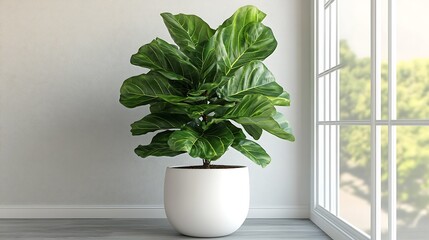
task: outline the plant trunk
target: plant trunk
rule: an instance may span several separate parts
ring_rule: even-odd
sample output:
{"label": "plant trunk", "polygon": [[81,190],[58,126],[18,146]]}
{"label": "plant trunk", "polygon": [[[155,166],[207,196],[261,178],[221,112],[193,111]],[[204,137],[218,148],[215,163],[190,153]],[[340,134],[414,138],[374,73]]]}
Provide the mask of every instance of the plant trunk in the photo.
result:
{"label": "plant trunk", "polygon": [[207,169],[210,168],[210,160],[204,159],[203,160],[203,167]]}
{"label": "plant trunk", "polygon": [[[210,167],[210,160],[206,159],[203,159],[203,166],[205,169],[209,169]],[[208,121],[207,116],[206,114],[202,114],[202,116],[201,116],[204,123],[207,124]],[[207,95],[207,92],[206,93]]]}

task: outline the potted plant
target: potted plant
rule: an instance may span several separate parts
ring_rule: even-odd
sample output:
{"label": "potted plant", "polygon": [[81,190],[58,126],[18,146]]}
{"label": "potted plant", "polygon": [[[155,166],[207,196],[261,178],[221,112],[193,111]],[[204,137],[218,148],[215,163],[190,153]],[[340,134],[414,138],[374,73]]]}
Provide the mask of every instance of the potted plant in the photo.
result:
{"label": "potted plant", "polygon": [[275,50],[277,43],[271,29],[261,23],[266,14],[253,6],[245,6],[240,8],[215,30],[197,16],[193,15],[162,13],[161,15],[170,34],[177,46],[158,38],[140,48],[131,58],[131,64],[147,68],[149,72],[125,80],[121,88],[120,103],[129,108],[148,105],[151,112],[139,120],[131,124],[131,135],[143,135],[150,132],[157,132],[148,145],[139,145],[134,152],[142,158],[153,156],[175,156],[186,153],[192,157],[202,159],[202,166],[169,167],[166,171],[164,191],[164,199],[166,214],[173,227],[182,234],[199,237],[214,237],[228,235],[239,228],[247,216],[249,205],[249,183],[247,167],[215,165],[211,164],[218,159],[231,147],[237,150],[257,164],[263,167],[270,163],[271,158],[261,146],[247,137],[244,131],[257,141],[264,130],[282,139],[294,141],[294,137],[284,116],[276,110],[275,106],[289,106],[290,102],[289,95],[275,80],[273,75],[262,62],[266,58]]}

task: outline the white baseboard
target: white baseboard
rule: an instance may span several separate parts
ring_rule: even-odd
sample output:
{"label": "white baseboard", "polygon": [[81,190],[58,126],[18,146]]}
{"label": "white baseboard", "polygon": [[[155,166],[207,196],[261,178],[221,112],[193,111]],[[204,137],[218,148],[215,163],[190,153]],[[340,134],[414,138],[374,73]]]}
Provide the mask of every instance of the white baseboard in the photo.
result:
{"label": "white baseboard", "polygon": [[[52,206],[52,205],[43,206],[35,205],[12,206],[8,205],[0,205],[0,218],[165,218],[166,216],[163,207],[159,206],[91,206],[67,205],[63,206],[57,205]],[[310,214],[308,205],[298,205],[296,206],[289,206],[261,208],[250,208],[249,211],[248,218],[309,218]]]}
{"label": "white baseboard", "polygon": [[272,207],[264,208],[250,208],[249,211],[248,218],[309,218],[310,216],[309,206],[305,205],[298,205],[294,206],[286,206],[271,208]]}

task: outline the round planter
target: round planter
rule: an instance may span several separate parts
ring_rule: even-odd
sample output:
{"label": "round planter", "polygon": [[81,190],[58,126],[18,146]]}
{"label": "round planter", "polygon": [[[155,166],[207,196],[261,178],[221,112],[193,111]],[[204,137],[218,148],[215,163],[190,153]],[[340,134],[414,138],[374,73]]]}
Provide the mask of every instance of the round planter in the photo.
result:
{"label": "round planter", "polygon": [[249,206],[249,176],[247,167],[237,166],[230,166],[227,168],[195,169],[183,167],[168,167],[166,171],[164,190],[164,204],[167,217],[171,225],[179,232],[185,235],[196,237],[218,237],[228,235],[236,231],[242,224],[247,217]]}

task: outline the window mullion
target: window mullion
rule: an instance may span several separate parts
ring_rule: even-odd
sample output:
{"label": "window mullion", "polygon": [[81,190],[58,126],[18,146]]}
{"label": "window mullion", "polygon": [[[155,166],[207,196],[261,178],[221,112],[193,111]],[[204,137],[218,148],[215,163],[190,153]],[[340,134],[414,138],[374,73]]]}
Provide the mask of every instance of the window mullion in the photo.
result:
{"label": "window mullion", "polygon": [[397,176],[396,161],[396,126],[392,126],[392,120],[396,120],[396,48],[396,0],[389,0],[388,13],[388,85],[388,159],[388,192],[389,190],[388,199],[388,218],[389,240],[396,240],[397,231],[396,228],[397,191],[396,180]]}
{"label": "window mullion", "polygon": [[[325,139],[327,146],[327,148],[325,144],[325,186],[326,190],[325,199],[325,208],[330,211],[331,209],[332,184],[331,183],[331,161],[332,163],[331,156],[331,138],[330,125],[324,127],[325,129]],[[325,69],[329,69],[331,66],[331,22],[330,7],[325,8],[325,20],[326,18],[325,27],[326,25],[325,34],[325,46],[326,56]],[[325,105],[326,103],[325,119],[330,122],[331,119],[331,100],[330,93],[331,91],[330,74],[324,75],[325,83]]]}
{"label": "window mullion", "polygon": [[[335,126],[336,130],[336,157],[335,161],[336,163],[335,185],[336,189],[335,204],[335,213],[338,217],[339,213],[339,206],[340,198],[339,200],[340,184],[340,135],[339,137],[340,131],[340,126]],[[340,60],[339,37],[338,14],[338,2],[336,2],[335,9],[335,23],[336,35],[335,39],[336,55],[336,66],[341,65]],[[339,80],[340,72],[339,68],[335,77],[335,83],[336,87],[335,96],[336,101],[335,108],[335,121],[340,121],[339,109],[340,103],[340,88]]]}
{"label": "window mullion", "polygon": [[381,172],[381,168],[380,149],[381,151],[380,136],[381,132],[379,127],[376,126],[376,122],[380,115],[380,106],[379,95],[381,76],[381,33],[380,31],[381,21],[380,11],[381,1],[377,0],[371,0],[371,120],[371,196],[371,239],[377,240],[381,240]]}
{"label": "window mullion", "polygon": [[[332,209],[332,202],[333,186],[331,177],[332,175],[331,171],[332,161],[332,141],[331,126],[324,126],[327,132],[328,142],[327,157],[326,168],[327,166],[326,173],[327,179],[326,184],[328,188],[328,192],[326,200],[327,201],[325,206],[330,212]],[[327,36],[326,40],[328,55],[327,53],[328,60],[327,69],[331,67],[331,57],[332,53],[331,44],[332,39],[331,36],[332,27],[331,20],[331,6],[325,9],[325,13],[328,19],[328,32],[324,34]],[[331,79],[331,74],[325,75],[325,81],[327,85],[327,90],[326,95],[327,99],[325,100],[327,104],[328,110],[325,114],[327,115],[327,120],[330,121],[332,120],[331,115],[332,110],[331,93],[332,88]]]}

